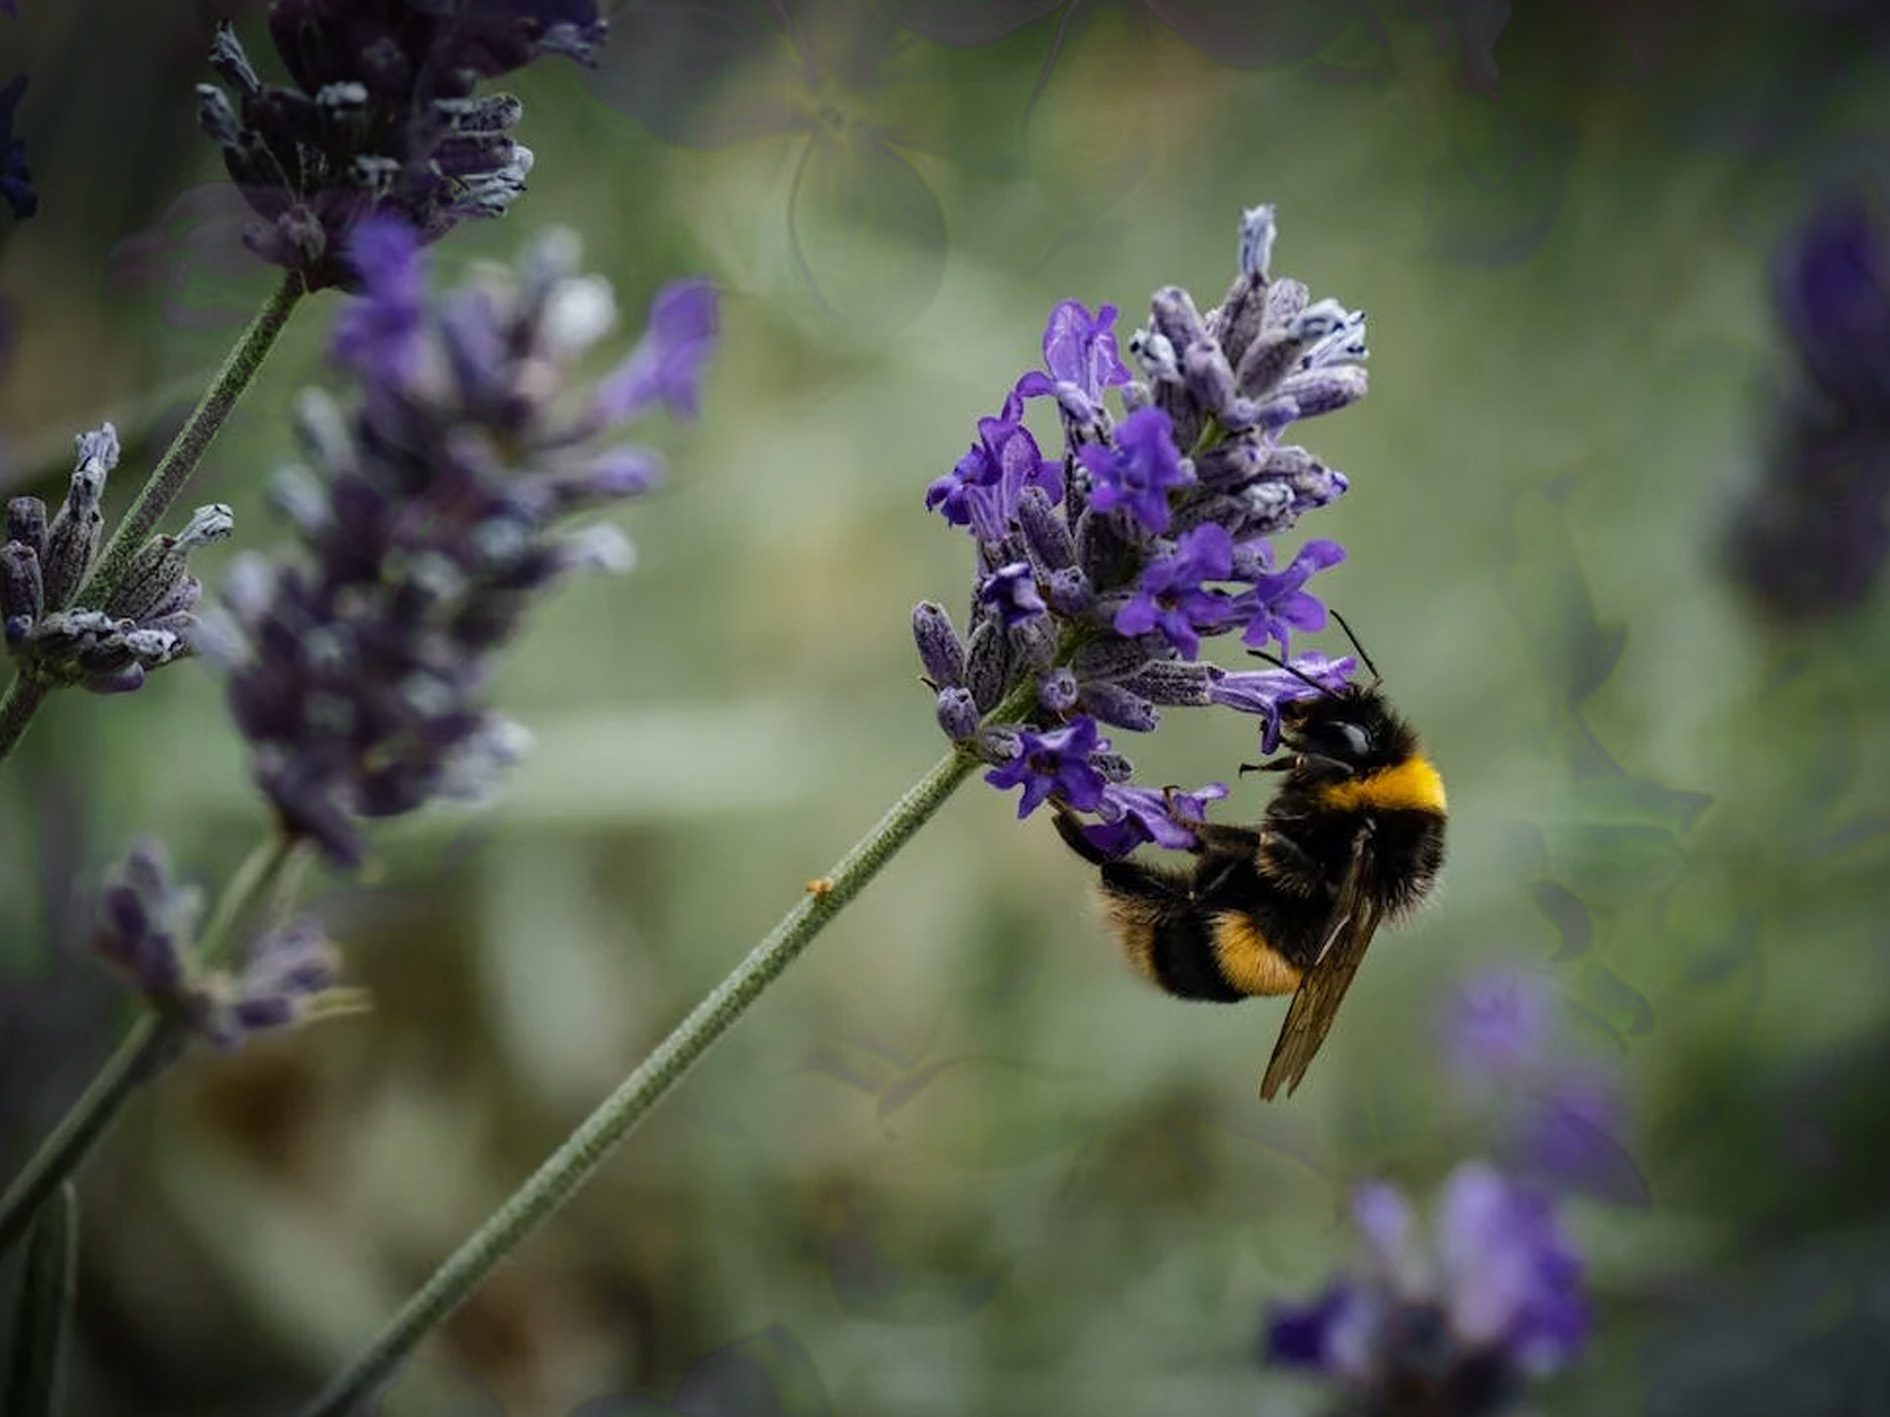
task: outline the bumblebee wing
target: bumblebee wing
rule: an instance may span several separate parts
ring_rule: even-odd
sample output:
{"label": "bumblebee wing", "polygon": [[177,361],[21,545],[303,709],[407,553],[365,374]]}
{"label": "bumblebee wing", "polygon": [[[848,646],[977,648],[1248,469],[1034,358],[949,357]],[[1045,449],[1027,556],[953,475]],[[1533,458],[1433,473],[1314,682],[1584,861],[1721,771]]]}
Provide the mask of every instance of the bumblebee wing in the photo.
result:
{"label": "bumblebee wing", "polygon": [[1355,840],[1350,865],[1336,897],[1333,914],[1318,956],[1304,975],[1293,998],[1259,1089],[1264,1100],[1271,1100],[1283,1086],[1291,1096],[1326,1037],[1333,1020],[1367,950],[1379,922],[1379,911],[1365,888],[1371,864],[1370,832],[1361,831]]}

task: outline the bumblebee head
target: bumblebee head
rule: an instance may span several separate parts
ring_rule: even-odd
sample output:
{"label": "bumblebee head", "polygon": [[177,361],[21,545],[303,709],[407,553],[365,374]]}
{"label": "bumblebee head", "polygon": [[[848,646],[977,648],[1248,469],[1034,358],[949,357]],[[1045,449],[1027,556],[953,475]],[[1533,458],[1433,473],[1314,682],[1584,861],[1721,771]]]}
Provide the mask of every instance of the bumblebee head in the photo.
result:
{"label": "bumblebee head", "polygon": [[1360,777],[1400,763],[1416,752],[1416,735],[1395,712],[1377,685],[1350,684],[1338,690],[1291,701],[1281,707],[1281,740],[1294,755],[1313,759]]}

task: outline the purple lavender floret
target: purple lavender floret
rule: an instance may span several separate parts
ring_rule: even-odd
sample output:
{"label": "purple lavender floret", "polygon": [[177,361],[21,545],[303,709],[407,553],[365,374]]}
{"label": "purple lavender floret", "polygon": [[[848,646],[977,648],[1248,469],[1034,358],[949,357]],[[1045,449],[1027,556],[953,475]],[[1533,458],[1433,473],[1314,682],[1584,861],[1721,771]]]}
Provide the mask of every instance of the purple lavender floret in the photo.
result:
{"label": "purple lavender floret", "polygon": [[1344,561],[1345,550],[1332,540],[1316,539],[1305,542],[1291,563],[1279,572],[1256,576],[1239,602],[1237,614],[1248,623],[1242,642],[1254,648],[1277,642],[1282,652],[1289,650],[1292,631],[1317,632],[1327,622],[1325,605],[1303,587],[1314,574]]}
{"label": "purple lavender floret", "polygon": [[1114,305],[1102,304],[1093,316],[1079,300],[1063,300],[1052,309],[1042,342],[1045,371],[1027,371],[1014,386],[1016,394],[1026,397],[1055,396],[1066,417],[1078,426],[1094,425],[1101,415],[1101,400],[1106,389],[1129,383],[1130,375],[1120,358],[1113,328],[1118,313]]}
{"label": "purple lavender floret", "polygon": [[1109,751],[1109,740],[1099,738],[1096,721],[1080,714],[1063,727],[1045,732],[1026,728],[1016,732],[1014,756],[985,775],[986,782],[1001,789],[1022,786],[1017,816],[1025,818],[1053,796],[1079,811],[1089,811],[1101,806],[1108,783],[1094,761],[1096,755]]}
{"label": "purple lavender floret", "polygon": [[1047,613],[1047,607],[1036,586],[1030,564],[1024,560],[998,568],[981,582],[978,589],[978,604],[995,612],[1000,625],[1008,630]]}
{"label": "purple lavender floret", "polygon": [[319,923],[302,916],[251,940],[243,965],[234,971],[206,967],[195,956],[195,930],[203,908],[200,890],[174,881],[167,849],[155,838],[140,837],[107,876],[97,904],[93,950],[164,1018],[223,1051],[233,1050],[256,1034],[302,1023],[339,981],[339,958]]}
{"label": "purple lavender floret", "polygon": [[201,585],[188,571],[191,552],[228,536],[234,526],[230,508],[219,503],[200,507],[178,533],[152,536],[131,561],[122,580],[102,603],[78,604],[78,597],[99,556],[104,537],[103,495],[121,453],[115,429],[109,423],[76,439],[75,466],[66,497],[53,514],[37,496],[16,497],[7,504],[7,541],[0,548],[0,613],[7,648],[22,672],[48,686],[76,685],[98,693],[121,693],[139,689],[149,673],[189,654]]}
{"label": "purple lavender floret", "polygon": [[520,69],[546,53],[589,63],[607,28],[593,0],[272,0],[269,32],[292,84],[265,85],[229,25],[218,29],[209,60],[224,86],[200,85],[200,125],[223,149],[226,168],[257,216],[245,240],[263,260],[301,272],[309,287],[356,287],[362,276],[347,259],[352,230],[371,215],[398,217],[431,242],[464,220],[498,216],[523,192],[533,155],[511,137],[523,108],[510,94],[477,94],[478,85]]}
{"label": "purple lavender floret", "polygon": [[607,283],[576,273],[576,240],[556,233],[533,245],[510,280],[484,279],[426,300],[417,233],[378,223],[362,228],[361,269],[376,273],[337,324],[333,354],[363,385],[352,414],[319,393],[304,394],[296,420],[311,466],[284,474],[276,497],[301,539],[301,556],[275,563],[240,557],[226,595],[235,633],[205,638],[230,667],[229,707],[253,750],[253,774],[290,834],[315,840],[336,866],[355,868],[365,859],[360,819],[404,815],[437,798],[480,797],[524,748],[526,735],[487,704],[498,656],[541,594],[576,571],[627,567],[631,548],[614,526],[563,529],[570,514],[612,505],[645,490],[662,475],[657,454],[633,444],[598,445],[619,412],[659,403],[692,410],[714,323],[714,292],[695,281],[669,286],[655,297],[658,325],[629,357],[645,399],[573,387],[572,365],[615,323],[615,302]]}
{"label": "purple lavender floret", "polygon": [[[1273,539],[1347,490],[1347,479],[1281,435],[1293,422],[1344,406],[1364,394],[1365,317],[1267,272],[1275,234],[1272,209],[1260,206],[1242,217],[1238,273],[1222,303],[1203,314],[1178,286],[1154,292],[1149,323],[1128,340],[1146,381],[1133,380],[1117,349],[1114,308],[1061,300],[1051,311],[1043,337],[1044,366],[1013,380],[998,414],[979,420],[977,439],[956,466],[928,486],[924,503],[975,542],[977,571],[962,643],[938,606],[923,607],[914,629],[947,737],[996,767],[1006,786],[1026,784],[1029,808],[1047,799],[1097,819],[1084,827],[1098,848],[1116,854],[1146,843],[1186,849],[1218,785],[1194,794],[1129,792],[1127,768],[1105,779],[1124,791],[1071,795],[1062,779],[1016,755],[1019,728],[1039,736],[1088,719],[1138,733],[1156,728],[1164,708],[1221,705],[1257,715],[1268,751],[1277,743],[1278,705],[1313,691],[1292,674],[1234,674],[1200,660],[1207,640],[1243,631],[1246,643],[1291,649],[1291,636],[1323,626],[1326,608],[1308,583],[1344,557],[1336,543],[1318,539],[1277,554]],[[1032,400],[1054,399],[1063,438],[1061,457],[1049,457],[1025,419]],[[1311,656],[1299,663],[1331,688],[1343,683],[1353,664]],[[948,645],[964,645],[962,683],[936,672]],[[1118,414],[1104,402],[1112,389],[1121,400]]]}
{"label": "purple lavender floret", "polygon": [[1238,601],[1226,591],[1210,588],[1208,583],[1229,581],[1233,573],[1233,543],[1224,527],[1209,523],[1184,534],[1169,553],[1149,562],[1138,579],[1135,596],[1115,614],[1113,627],[1117,633],[1132,640],[1158,631],[1185,661],[1198,657],[1200,635],[1224,628],[1237,612]]}
{"label": "purple lavender floret", "polygon": [[1173,522],[1169,493],[1194,481],[1193,473],[1174,446],[1170,418],[1158,409],[1144,408],[1128,415],[1115,430],[1114,446],[1087,443],[1077,448],[1077,456],[1090,478],[1090,506],[1098,512],[1123,511],[1151,533],[1165,535]]}
{"label": "purple lavender floret", "polygon": [[1420,1245],[1408,1203],[1391,1186],[1365,1185],[1355,1195],[1354,1216],[1364,1242],[1362,1263],[1303,1305],[1278,1305],[1268,1317],[1262,1350],[1267,1362],[1321,1379],[1342,1395],[1339,1411],[1369,1417],[1494,1417],[1512,1410],[1531,1380],[1556,1372],[1578,1358],[1587,1340],[1591,1318],[1581,1290],[1583,1267],[1546,1198],[1482,1163],[1468,1163],[1449,1177],[1439,1204],[1434,1244]]}

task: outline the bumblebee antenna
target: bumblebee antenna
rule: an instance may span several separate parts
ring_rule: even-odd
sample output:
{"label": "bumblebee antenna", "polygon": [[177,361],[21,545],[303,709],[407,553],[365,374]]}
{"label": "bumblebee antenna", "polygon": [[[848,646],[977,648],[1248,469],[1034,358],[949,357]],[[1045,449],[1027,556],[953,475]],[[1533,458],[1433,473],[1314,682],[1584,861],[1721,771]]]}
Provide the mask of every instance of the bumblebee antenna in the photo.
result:
{"label": "bumblebee antenna", "polygon": [[1328,612],[1338,624],[1367,668],[1373,674],[1375,682],[1382,682],[1383,677],[1346,620],[1335,608]]}
{"label": "bumblebee antenna", "polygon": [[1295,666],[1268,651],[1257,649],[1248,649],[1249,654],[1262,659],[1289,673],[1322,695],[1334,696],[1334,691],[1327,686],[1312,678]]}

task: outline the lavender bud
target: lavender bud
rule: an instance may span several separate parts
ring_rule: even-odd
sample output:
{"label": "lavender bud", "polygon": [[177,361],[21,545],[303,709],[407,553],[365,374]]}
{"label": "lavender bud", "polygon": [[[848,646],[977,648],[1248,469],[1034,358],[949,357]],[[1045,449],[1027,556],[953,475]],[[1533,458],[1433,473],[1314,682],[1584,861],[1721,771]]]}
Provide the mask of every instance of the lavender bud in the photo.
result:
{"label": "lavender bud", "polygon": [[168,855],[162,843],[148,836],[135,839],[125,858],[107,876],[99,898],[92,948],[153,1002],[174,998],[185,984],[185,957],[202,903],[201,892],[173,881]]}
{"label": "lavender bud", "polygon": [[1367,370],[1357,365],[1338,365],[1295,373],[1280,384],[1277,394],[1294,400],[1300,417],[1309,417],[1343,408],[1365,396],[1368,382]]}
{"label": "lavender bud", "polygon": [[965,661],[964,648],[947,612],[941,605],[927,601],[915,606],[912,619],[914,637],[925,672],[933,685],[942,688],[958,687],[963,684]]}
{"label": "lavender bud", "polygon": [[208,62],[220,78],[243,95],[253,95],[261,89],[261,80],[228,24],[218,26],[214,34]]}
{"label": "lavender bud", "polygon": [[110,673],[96,674],[81,680],[80,684],[86,691],[102,695],[111,695],[134,692],[142,687],[146,677],[146,671],[142,665],[134,662]]}
{"label": "lavender bud", "polygon": [[[1203,408],[1219,416],[1230,412],[1236,396],[1234,374],[1218,345],[1204,342],[1186,348],[1182,358],[1183,379],[1190,396]],[[1223,416],[1222,423],[1227,424],[1231,421]],[[1251,422],[1251,413],[1246,421]]]}
{"label": "lavender bud", "polygon": [[1090,759],[1091,765],[1108,781],[1117,783],[1128,782],[1133,777],[1133,766],[1130,760],[1124,755],[1112,751],[1094,753]]}
{"label": "lavender bud", "polygon": [[1165,334],[1144,328],[1132,333],[1129,342],[1130,353],[1142,367],[1150,383],[1158,385],[1178,383],[1180,379],[1178,359],[1175,347]]}
{"label": "lavender bud", "polygon": [[1046,672],[1039,681],[1038,700],[1041,706],[1051,713],[1059,715],[1066,713],[1075,706],[1079,693],[1079,686],[1075,675],[1066,667],[1059,667]]}
{"label": "lavender bud", "polygon": [[1300,508],[1290,489],[1282,483],[1258,479],[1234,498],[1235,509],[1228,514],[1226,523],[1233,534],[1245,538],[1269,535],[1290,528],[1297,520]]}
{"label": "lavender bud", "polygon": [[1082,708],[1103,722],[1132,731],[1142,732],[1153,731],[1160,718],[1149,700],[1115,683],[1101,682],[1083,684],[1080,700]]}
{"label": "lavender bud", "polygon": [[1303,282],[1291,278],[1284,278],[1269,285],[1266,298],[1263,327],[1267,329],[1284,329],[1305,309],[1310,299],[1310,292]]}
{"label": "lavender bud", "polygon": [[226,504],[209,504],[197,509],[184,529],[175,536],[159,535],[148,540],[135,556],[125,576],[104,608],[110,615],[140,621],[173,605],[187,578],[189,551],[225,538],[233,531],[233,514]]}
{"label": "lavender bud", "polygon": [[1025,672],[1046,668],[1055,658],[1059,638],[1057,630],[1048,615],[1040,614],[1032,618],[1013,624],[1009,631],[1012,653],[1012,678],[1020,677]]}
{"label": "lavender bud", "polygon": [[1051,573],[1042,583],[1044,599],[1051,609],[1063,616],[1073,618],[1085,614],[1093,603],[1094,597],[1087,578],[1081,570],[1073,566]]}
{"label": "lavender bud", "polygon": [[1272,250],[1277,236],[1276,214],[1274,205],[1263,204],[1244,210],[1240,223],[1238,249],[1238,265],[1241,272],[1265,279],[1268,274]]}
{"label": "lavender bud", "polygon": [[1026,487],[1018,497],[1017,514],[1030,555],[1045,570],[1058,571],[1073,565],[1076,557],[1076,546],[1068,528],[1051,503],[1047,493],[1037,487]]}
{"label": "lavender bud", "polygon": [[946,687],[938,693],[936,707],[937,720],[942,730],[953,742],[966,742],[978,731],[980,715],[969,691],[961,687]]}
{"label": "lavender bud", "polygon": [[1149,664],[1139,673],[1121,681],[1120,687],[1157,704],[1179,706],[1206,706],[1212,702],[1209,692],[1212,680],[1213,668],[1207,664],[1170,661],[1157,661]]}
{"label": "lavender bud", "polygon": [[1222,492],[1234,491],[1258,474],[1263,466],[1264,450],[1248,440],[1226,439],[1192,459],[1197,481],[1203,489]]}
{"label": "lavender bud", "polygon": [[1010,652],[1007,635],[993,615],[981,620],[971,634],[966,657],[965,682],[980,713],[988,713],[1002,700],[1010,681]]}
{"label": "lavender bud", "polygon": [[1123,536],[1116,518],[1098,514],[1093,509],[1085,513],[1078,525],[1076,538],[1078,561],[1093,589],[1112,589],[1132,579],[1139,571],[1142,559],[1138,548]]}
{"label": "lavender bud", "polygon": [[29,626],[44,614],[44,596],[38,559],[26,545],[13,541],[0,548],[0,608],[9,627],[17,620],[22,620]]}
{"label": "lavender bud", "polygon": [[1197,345],[1208,345],[1212,343],[1200,316],[1189,294],[1178,286],[1166,286],[1155,291],[1151,298],[1151,315],[1153,328],[1168,339],[1172,349],[1185,351]]}
{"label": "lavender bud", "polygon": [[55,609],[64,607],[88,574],[98,554],[103,522],[100,504],[109,472],[117,464],[119,448],[115,430],[109,422],[96,431],[78,436],[78,459],[66,500],[47,532],[47,553],[41,566],[46,604]]}
{"label": "lavender bud", "polygon": [[1150,657],[1139,641],[1112,635],[1089,641],[1077,649],[1071,660],[1071,667],[1079,679],[1086,684],[1094,682],[1119,679],[1135,673],[1150,662]]}
{"label": "lavender bud", "polygon": [[26,496],[9,500],[7,509],[6,540],[21,544],[30,550],[36,558],[44,559],[48,529],[47,507],[39,497]]}
{"label": "lavender bud", "polygon": [[1287,374],[1304,349],[1304,345],[1293,338],[1288,330],[1276,327],[1266,330],[1246,349],[1236,372],[1236,386],[1242,394],[1255,398],[1264,397]]}

